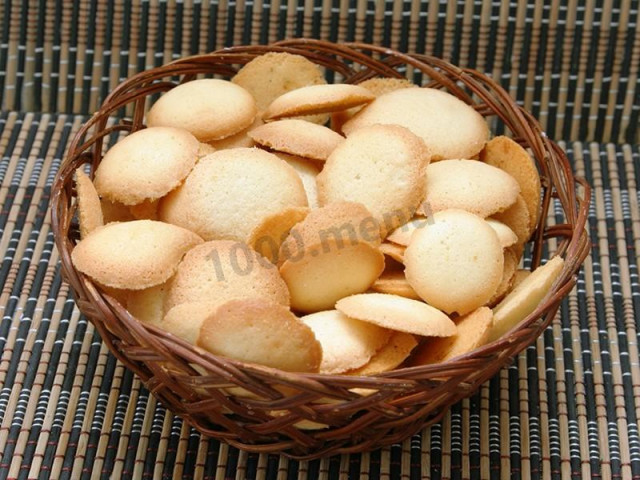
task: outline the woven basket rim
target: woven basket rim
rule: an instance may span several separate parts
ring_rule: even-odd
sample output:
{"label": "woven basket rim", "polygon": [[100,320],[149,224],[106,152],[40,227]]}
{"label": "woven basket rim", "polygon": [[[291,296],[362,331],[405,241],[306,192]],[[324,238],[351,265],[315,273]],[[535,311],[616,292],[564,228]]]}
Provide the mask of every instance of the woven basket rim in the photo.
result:
{"label": "woven basket rim", "polygon": [[[97,111],[81,128],[72,141],[52,187],[52,227],[65,278],[77,294],[79,306],[90,318],[111,351],[142,378],[152,392],[163,388],[162,373],[156,370],[144,371],[139,365],[152,361],[148,351],[155,351],[158,357],[173,359],[187,357],[209,372],[228,375],[236,384],[261,388],[251,383],[253,378],[270,379],[308,391],[344,399],[352,396],[343,385],[404,390],[471,367],[478,368],[485,362],[501,362],[500,368],[514,355],[533,342],[550,321],[560,302],[574,286],[576,272],[589,252],[589,239],[585,227],[590,197],[590,187],[585,181],[574,177],[566,154],[544,133],[536,120],[522,108],[491,78],[475,70],[457,67],[437,58],[419,54],[402,53],[383,47],[359,43],[334,44],[313,39],[291,39],[268,45],[254,45],[230,47],[206,54],[179,59],[163,66],[141,72],[123,82],[111,92]],[[558,253],[566,258],[563,271],[549,293],[536,309],[503,337],[468,353],[443,363],[401,368],[380,374],[362,377],[313,373],[289,372],[214,355],[190,344],[156,327],[143,324],[132,317],[116,299],[99,290],[93,282],[75,269],[69,257],[75,240],[72,229],[74,211],[73,172],[77,166],[90,162],[93,172],[99,162],[104,140],[108,135],[121,130],[134,131],[143,127],[145,100],[149,95],[167,90],[176,84],[164,78],[181,75],[181,81],[190,81],[197,73],[210,72],[229,76],[236,70],[232,67],[268,51],[280,51],[303,54],[327,69],[330,65],[340,74],[349,74],[345,81],[355,83],[383,72],[395,76],[403,76],[397,68],[402,65],[420,71],[431,80],[425,85],[445,89],[466,101],[474,101],[473,105],[483,116],[496,115],[509,127],[517,141],[532,149],[543,180],[543,213],[533,241],[532,269],[540,263],[544,242],[552,237],[562,237]],[[567,223],[543,227],[553,196],[562,204]],[[107,127],[110,117],[126,105],[132,106],[131,119]],[[134,347],[128,358],[122,351],[126,346],[123,337],[141,344],[139,361]],[[365,68],[355,71],[348,62],[360,62]],[[232,444],[247,445],[232,438],[224,438]],[[122,330],[119,321],[129,329],[126,337]],[[326,383],[332,383],[336,390],[327,389]],[[261,389],[268,395],[273,395],[272,391]],[[111,332],[114,327],[122,336]],[[531,338],[531,331],[539,332]],[[194,377],[199,374],[192,368]],[[578,185],[583,195],[578,195]]]}

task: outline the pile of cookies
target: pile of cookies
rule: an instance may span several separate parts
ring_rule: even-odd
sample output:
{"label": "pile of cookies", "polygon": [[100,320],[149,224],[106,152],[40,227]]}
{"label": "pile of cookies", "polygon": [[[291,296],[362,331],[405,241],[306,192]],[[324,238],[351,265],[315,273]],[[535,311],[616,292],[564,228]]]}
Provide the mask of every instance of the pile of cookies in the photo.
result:
{"label": "pile of cookies", "polygon": [[77,211],[81,238],[71,254],[74,266],[129,309],[133,316],[214,354],[289,371],[370,376],[397,368],[446,361],[501,337],[536,308],[562,270],[564,261],[557,256],[532,273],[519,268],[524,248],[538,225],[541,209],[541,184],[536,166],[526,150],[508,137],[492,138],[484,118],[460,99],[441,90],[419,87],[403,79],[373,78],[356,85],[326,83],[322,69],[302,56],[272,52],[248,62],[231,80],[195,79],[162,94],[146,114],[147,127],[126,136],[107,151],[91,180],[81,168],[76,173]]}

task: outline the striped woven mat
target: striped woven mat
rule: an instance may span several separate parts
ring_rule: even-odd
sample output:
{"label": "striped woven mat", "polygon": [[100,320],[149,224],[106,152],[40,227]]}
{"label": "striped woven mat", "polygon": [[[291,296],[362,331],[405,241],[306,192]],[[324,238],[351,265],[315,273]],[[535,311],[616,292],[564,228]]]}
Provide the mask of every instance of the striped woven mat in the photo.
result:
{"label": "striped woven mat", "polygon": [[2,289],[0,300],[0,478],[178,478],[335,479],[354,478],[389,479],[440,478],[640,478],[640,373],[638,350],[640,303],[638,256],[640,252],[640,193],[637,182],[640,177],[640,147],[630,145],[563,143],[578,174],[587,178],[594,188],[589,224],[594,249],[581,270],[577,287],[563,303],[553,324],[533,345],[470,398],[455,405],[441,422],[398,445],[361,455],[337,456],[309,462],[291,461],[275,455],[248,454],[202,437],[157,403],[137,379],[108,352],[90,323],[79,313],[60,275],[48,211],[51,182],[72,136],[86,116],[4,113],[0,115],[0,235],[0,282]]}

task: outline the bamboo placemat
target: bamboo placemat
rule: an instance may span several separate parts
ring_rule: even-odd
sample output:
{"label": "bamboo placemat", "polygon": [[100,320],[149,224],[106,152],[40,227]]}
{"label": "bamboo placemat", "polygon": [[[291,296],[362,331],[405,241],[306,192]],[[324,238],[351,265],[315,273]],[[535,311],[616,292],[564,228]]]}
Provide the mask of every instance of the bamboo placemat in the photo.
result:
{"label": "bamboo placemat", "polygon": [[279,39],[304,36],[339,42],[352,41],[380,44],[404,51],[432,54],[491,75],[521,104],[535,115],[552,138],[607,142],[637,142],[640,113],[640,47],[639,6],[637,0],[444,0],[427,2],[418,0],[211,0],[9,0],[0,4],[0,91],[5,91],[0,106],[4,110],[77,113],[86,114],[96,110],[101,100],[123,79],[143,69],[158,66],[182,56],[205,52],[231,45],[272,42]]}
{"label": "bamboo placemat", "polygon": [[204,439],[163,408],[108,352],[90,324],[78,311],[60,275],[49,219],[50,184],[73,134],[86,117],[69,115],[0,113],[0,283],[2,287],[0,298],[0,478],[88,478],[335,479],[358,478],[385,479],[473,479],[640,478],[640,373],[638,347],[640,328],[640,286],[638,272],[640,248],[640,146],[574,142],[564,144],[579,176],[585,176],[595,189],[588,223],[594,247],[581,272],[577,287],[562,306],[553,324],[538,341],[470,398],[455,405],[441,422],[398,445],[365,454],[338,456],[310,462],[290,461],[275,455],[247,454],[213,440]]}

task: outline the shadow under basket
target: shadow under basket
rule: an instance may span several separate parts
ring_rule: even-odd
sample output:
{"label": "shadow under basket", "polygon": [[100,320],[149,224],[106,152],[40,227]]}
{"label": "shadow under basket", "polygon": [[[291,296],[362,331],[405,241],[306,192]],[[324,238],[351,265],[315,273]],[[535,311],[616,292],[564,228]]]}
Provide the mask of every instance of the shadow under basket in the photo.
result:
{"label": "shadow under basket", "polygon": [[[362,44],[334,44],[322,41],[299,39],[263,46],[239,46],[179,60],[138,74],[120,84],[75,136],[53,185],[52,216],[54,232],[65,278],[74,290],[79,309],[92,321],[107,346],[120,361],[137,374],[159,401],[202,433],[250,452],[279,453],[298,459],[311,459],[333,454],[367,451],[406,439],[426,425],[438,421],[451,405],[470,395],[537,338],[553,319],[560,303],[576,283],[575,275],[590,249],[585,223],[590,195],[589,186],[574,177],[566,154],[546,136],[537,121],[488,76],[424,55],[400,53],[386,48]],[[471,105],[490,122],[494,131],[501,129],[533,153],[543,184],[542,216],[529,246],[532,270],[538,265],[543,254],[552,251],[566,260],[563,271],[550,292],[535,310],[501,339],[445,363],[400,369],[369,377],[291,373],[216,356],[133,318],[122,305],[74,268],[70,256],[78,237],[74,216],[76,207],[73,176],[76,168],[88,162],[93,172],[100,162],[106,141],[111,136],[144,128],[144,115],[152,97],[181,83],[205,76],[231,77],[243,64],[266,52],[287,52],[304,56],[324,68],[335,82],[358,83],[374,76],[407,77],[429,87],[443,89]],[[556,224],[544,225],[552,205]]]}

